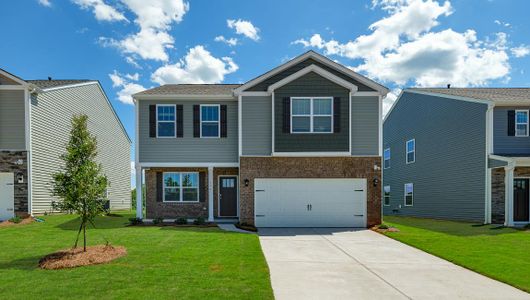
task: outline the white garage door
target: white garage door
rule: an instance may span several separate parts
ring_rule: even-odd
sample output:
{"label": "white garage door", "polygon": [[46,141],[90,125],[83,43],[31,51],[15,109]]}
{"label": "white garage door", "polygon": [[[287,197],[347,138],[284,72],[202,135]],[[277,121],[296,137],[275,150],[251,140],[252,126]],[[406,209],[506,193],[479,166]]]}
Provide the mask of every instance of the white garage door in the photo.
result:
{"label": "white garage door", "polygon": [[255,179],[254,185],[255,189],[255,222],[257,227],[366,227],[366,179],[268,179]]}

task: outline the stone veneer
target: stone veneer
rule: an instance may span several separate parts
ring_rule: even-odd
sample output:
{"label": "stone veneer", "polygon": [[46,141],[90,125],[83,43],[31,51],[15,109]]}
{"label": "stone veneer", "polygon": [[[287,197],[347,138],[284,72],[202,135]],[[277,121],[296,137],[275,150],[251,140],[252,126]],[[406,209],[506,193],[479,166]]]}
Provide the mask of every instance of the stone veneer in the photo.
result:
{"label": "stone veneer", "polygon": [[[15,215],[24,216],[28,215],[28,176],[27,151],[0,151],[0,172],[14,173],[14,205]],[[17,178],[18,173],[23,175],[23,183],[18,183]]]}
{"label": "stone veneer", "polygon": [[[368,190],[367,195],[367,226],[370,227],[381,223],[381,173],[380,169],[381,165],[381,157],[240,157],[240,220],[247,223],[254,224],[254,178],[366,178]],[[379,183],[374,188],[373,179],[379,180]],[[244,185],[245,179],[249,179],[249,187]],[[374,170],[374,165],[377,165],[379,170]]]}
{"label": "stone veneer", "polygon": [[[501,224],[505,223],[505,172],[504,168],[497,168],[492,170],[492,195],[491,199],[492,203],[492,223]],[[530,177],[530,167],[516,167],[514,170],[514,178],[519,177]]]}

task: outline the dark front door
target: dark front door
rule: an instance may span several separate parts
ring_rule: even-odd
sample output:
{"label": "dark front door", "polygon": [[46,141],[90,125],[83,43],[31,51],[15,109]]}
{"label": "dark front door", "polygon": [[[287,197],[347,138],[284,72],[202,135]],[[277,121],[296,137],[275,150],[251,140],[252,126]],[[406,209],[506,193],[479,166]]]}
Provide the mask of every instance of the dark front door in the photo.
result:
{"label": "dark front door", "polygon": [[237,217],[237,176],[224,176],[219,178],[220,185],[219,186],[219,217]]}
{"label": "dark front door", "polygon": [[529,221],[529,179],[515,178],[514,181],[514,221],[516,222],[521,221],[525,222]]}

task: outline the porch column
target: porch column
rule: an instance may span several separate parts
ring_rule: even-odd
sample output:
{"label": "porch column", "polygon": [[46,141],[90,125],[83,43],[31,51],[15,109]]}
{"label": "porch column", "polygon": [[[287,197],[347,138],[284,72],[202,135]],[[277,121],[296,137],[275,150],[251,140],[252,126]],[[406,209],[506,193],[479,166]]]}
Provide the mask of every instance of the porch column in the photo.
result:
{"label": "porch column", "polygon": [[513,181],[514,177],[514,165],[509,165],[505,167],[505,221],[504,226],[513,226],[513,207],[514,189],[514,185]]}
{"label": "porch column", "polygon": [[142,168],[137,163],[136,166],[136,213],[136,217],[142,219],[143,217],[143,201],[142,197],[143,193],[142,184]]}
{"label": "porch column", "polygon": [[214,179],[213,181],[213,166],[209,166],[208,169],[208,221],[213,223],[214,219],[213,207],[214,203],[213,186]]}

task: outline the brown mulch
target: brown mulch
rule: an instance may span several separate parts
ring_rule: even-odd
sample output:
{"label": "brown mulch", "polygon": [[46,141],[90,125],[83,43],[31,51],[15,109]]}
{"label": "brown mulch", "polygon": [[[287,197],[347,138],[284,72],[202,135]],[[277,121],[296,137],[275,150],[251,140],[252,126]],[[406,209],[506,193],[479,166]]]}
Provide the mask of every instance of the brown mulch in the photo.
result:
{"label": "brown mulch", "polygon": [[29,224],[34,222],[36,221],[32,218],[31,217],[23,219],[22,220],[22,221],[18,223],[15,223],[7,220],[2,222],[0,222],[0,227],[6,227],[18,225],[22,225]]}
{"label": "brown mulch", "polygon": [[375,226],[371,228],[372,230],[380,233],[393,232],[398,232],[401,231],[397,228],[393,227],[391,227],[387,229],[381,229],[376,226]]}
{"label": "brown mulch", "polygon": [[87,247],[87,251],[83,253],[83,247],[74,248],[60,251],[47,255],[39,261],[39,267],[43,269],[49,269],[53,270],[67,268],[71,268],[83,266],[107,263],[118,258],[125,256],[127,253],[126,248],[121,246],[101,245],[91,246]]}

